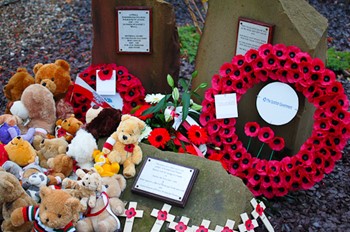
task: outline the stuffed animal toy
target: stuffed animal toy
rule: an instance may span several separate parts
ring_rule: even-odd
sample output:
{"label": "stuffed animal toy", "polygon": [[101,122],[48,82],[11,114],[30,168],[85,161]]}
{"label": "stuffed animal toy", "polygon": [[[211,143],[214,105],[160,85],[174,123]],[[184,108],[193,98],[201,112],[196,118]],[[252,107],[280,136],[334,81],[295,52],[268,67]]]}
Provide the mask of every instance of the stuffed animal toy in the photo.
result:
{"label": "stuffed animal toy", "polygon": [[127,114],[122,116],[121,121],[117,129],[107,140],[103,147],[102,152],[104,152],[112,163],[117,162],[123,166],[123,174],[126,178],[130,178],[135,176],[136,172],[135,166],[141,162],[142,158],[142,151],[138,144],[138,140],[142,132],[145,127],[145,122],[135,117]]}
{"label": "stuffed animal toy", "polygon": [[66,154],[71,157],[77,162],[76,165],[81,168],[84,169],[88,169],[92,168],[94,164],[92,155],[95,149],[96,151],[97,147],[97,144],[95,139],[92,135],[92,134],[88,132],[83,129],[80,129],[72,140],[68,147]]}
{"label": "stuffed animal toy", "polygon": [[40,198],[39,191],[41,186],[47,186],[49,182],[49,178],[43,173],[41,172],[37,172],[32,174],[26,179],[26,181],[22,183],[22,186],[25,190],[28,195],[37,202],[39,203],[40,202]]}
{"label": "stuffed animal toy", "polygon": [[[112,134],[116,130],[120,123],[122,114],[121,110],[119,110],[112,108],[104,108],[97,114],[95,118],[91,119],[92,118],[88,119],[91,120],[86,126],[86,130],[92,134],[95,138],[97,140],[102,137],[107,137]],[[87,115],[91,117],[91,114]],[[89,113],[89,109],[87,113]]]}
{"label": "stuffed animal toy", "polygon": [[99,150],[95,150],[93,154],[93,157],[95,162],[94,167],[100,175],[102,177],[108,176],[112,176],[118,173],[120,169],[120,167],[119,163],[115,162],[116,163],[111,163],[104,153]]}
{"label": "stuffed animal toy", "polygon": [[12,224],[10,217],[12,212],[17,208],[19,208],[31,205],[36,205],[36,203],[30,196],[26,194],[19,181],[15,176],[7,172],[3,170],[5,169],[0,168],[0,204],[2,213],[3,221],[1,227],[1,231],[29,231],[33,228],[33,224],[29,222],[27,223],[22,223],[22,225]]}
{"label": "stuffed animal toy", "polygon": [[39,162],[42,167],[47,168],[48,168],[47,161],[50,158],[52,158],[60,154],[65,154],[67,150],[68,144],[68,143],[63,137],[61,138],[43,139],[39,145],[40,149],[38,151]]}
{"label": "stuffed animal toy", "polygon": [[4,95],[8,101],[8,103],[5,112],[7,115],[10,111],[9,110],[11,106],[12,102],[20,100],[22,94],[25,89],[30,85],[35,83],[33,76],[32,76],[28,73],[27,69],[23,67],[19,67],[14,75],[9,79],[7,84],[4,86],[3,91]]}
{"label": "stuffed animal toy", "polygon": [[34,224],[34,231],[75,231],[74,225],[79,218],[79,206],[80,208],[79,200],[73,197],[65,191],[61,190],[53,189],[49,187],[44,186],[40,188],[40,195],[41,201],[40,205],[34,206],[20,207],[14,210],[11,215],[11,221],[14,225],[19,226],[28,221],[32,221]]}
{"label": "stuffed animal toy", "polygon": [[21,118],[19,116],[10,114],[2,114],[4,115],[0,115],[0,125],[5,124],[3,123],[7,123],[10,126],[15,126],[22,123],[23,122]]}
{"label": "stuffed animal toy", "polygon": [[22,94],[21,100],[20,100],[24,107],[28,113],[28,117],[30,120],[26,125],[26,127],[20,128],[23,134],[27,132],[25,130],[31,127],[36,129],[36,133],[40,130],[37,128],[41,128],[43,134],[47,133],[49,134],[53,134],[55,126],[56,118],[56,113],[55,102],[52,93],[46,88],[38,84],[34,84],[27,87]]}
{"label": "stuffed animal toy", "polygon": [[56,125],[55,134],[57,138],[63,137],[69,142],[73,139],[76,133],[81,127],[83,124],[82,122],[75,118],[74,114],[73,114],[69,117],[63,120],[62,119],[58,119],[56,122]]}
{"label": "stuffed animal toy", "polygon": [[22,138],[30,143],[32,143],[34,137],[35,129],[33,128],[29,128],[26,134],[21,135],[21,132],[18,126],[10,126],[6,123],[4,123],[0,128],[0,142],[4,144],[5,144],[9,143],[12,139],[18,136],[22,137]]}
{"label": "stuffed animal toy", "polygon": [[77,197],[82,200],[80,202],[84,209],[88,208],[86,207],[94,208],[96,204],[96,196],[102,192],[102,179],[95,169],[92,168],[88,173],[86,173],[81,169],[77,169],[76,171],[76,175],[81,179],[77,181],[67,178],[64,179],[62,183],[62,187],[66,189],[74,189],[73,194],[73,196]]}
{"label": "stuffed animal toy", "polygon": [[40,84],[48,88],[52,92],[55,99],[57,101],[62,98],[64,98],[67,92],[69,87],[72,83],[70,75],[70,67],[69,63],[64,60],[60,59],[55,61],[55,63],[51,63],[45,64],[39,63],[34,66],[33,71],[35,75],[35,83]]}
{"label": "stuffed animal toy", "polygon": [[13,139],[4,147],[8,155],[9,159],[10,160],[14,162],[23,167],[29,164],[34,162],[36,157],[37,157],[37,153],[35,150],[28,141],[24,140],[22,137],[18,136]]}
{"label": "stuffed animal toy", "polygon": [[29,114],[28,110],[26,108],[23,103],[19,100],[12,103],[10,109],[10,113],[15,116],[19,117],[22,122],[22,123],[25,127],[30,120],[29,115]]}
{"label": "stuffed animal toy", "polygon": [[74,114],[74,110],[72,105],[63,98],[57,101],[56,102],[56,118],[58,119],[62,119],[62,120],[67,118],[71,115]]}
{"label": "stuffed animal toy", "polygon": [[49,169],[47,173],[47,175],[49,179],[50,180],[48,184],[51,185],[57,185],[61,184],[62,180],[69,176],[73,173],[74,167],[74,159],[65,154],[60,154],[56,156],[48,159],[47,164]]}
{"label": "stuffed animal toy", "polygon": [[10,173],[14,175],[19,180],[23,183],[29,178],[29,176],[35,173],[42,172],[44,172],[44,169],[40,166],[38,165],[38,161],[36,157],[36,160],[32,163],[31,163],[24,167],[23,168],[16,163],[12,161],[9,160],[5,162],[2,166],[2,167],[5,171]]}
{"label": "stuffed animal toy", "polygon": [[104,108],[100,106],[96,105],[94,105],[88,109],[85,116],[85,122],[86,124],[90,123],[93,119],[97,117],[97,116]]}
{"label": "stuffed animal toy", "polygon": [[120,227],[120,223],[117,217],[125,212],[125,205],[119,198],[121,194],[124,190],[126,186],[126,180],[122,175],[118,174],[110,177],[103,177],[102,182],[105,187],[104,191],[101,195],[97,200],[96,205],[91,211],[86,214],[86,218],[79,220],[76,227],[78,231],[117,231]]}

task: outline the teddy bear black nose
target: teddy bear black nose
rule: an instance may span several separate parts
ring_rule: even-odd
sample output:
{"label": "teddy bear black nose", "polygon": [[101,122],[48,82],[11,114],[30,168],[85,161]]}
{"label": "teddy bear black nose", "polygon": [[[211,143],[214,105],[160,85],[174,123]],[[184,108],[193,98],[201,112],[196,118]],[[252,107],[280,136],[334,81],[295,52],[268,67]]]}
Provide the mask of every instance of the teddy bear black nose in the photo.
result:
{"label": "teddy bear black nose", "polygon": [[41,84],[44,86],[46,86],[46,82],[45,82]]}
{"label": "teddy bear black nose", "polygon": [[15,138],[19,139],[22,137],[18,136]]}
{"label": "teddy bear black nose", "polygon": [[69,148],[67,145],[66,150],[68,153]]}
{"label": "teddy bear black nose", "polygon": [[49,218],[48,219],[47,217],[46,222],[49,222]]}
{"label": "teddy bear black nose", "polygon": [[129,138],[127,136],[123,135],[122,139],[123,137],[123,140],[127,140]]}

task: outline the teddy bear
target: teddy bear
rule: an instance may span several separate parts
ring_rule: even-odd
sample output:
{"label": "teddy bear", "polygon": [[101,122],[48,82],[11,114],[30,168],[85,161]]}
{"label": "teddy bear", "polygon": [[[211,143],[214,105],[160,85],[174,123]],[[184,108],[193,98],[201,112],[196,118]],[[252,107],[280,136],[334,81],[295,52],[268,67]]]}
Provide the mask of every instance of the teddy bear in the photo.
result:
{"label": "teddy bear", "polygon": [[88,208],[95,208],[97,195],[102,192],[102,178],[97,172],[94,168],[92,168],[86,173],[81,169],[77,169],[76,174],[80,180],[73,180],[66,177],[62,182],[62,187],[65,189],[74,189],[70,193],[74,196],[80,199],[81,204],[84,210]]}
{"label": "teddy bear", "polygon": [[29,164],[34,162],[36,157],[37,157],[37,153],[30,143],[19,136],[18,136],[14,138],[7,144],[4,147],[8,155],[9,159],[10,160],[18,164],[18,165],[23,167]]}
{"label": "teddy bear", "polygon": [[[29,120],[24,127],[20,127],[22,133],[26,133],[29,127],[35,128],[36,132],[44,134],[53,134],[55,126],[56,120],[56,113],[55,102],[52,93],[46,88],[41,85],[37,84],[32,84],[25,89],[22,94],[19,106],[16,112],[27,112]],[[13,114],[20,116],[13,111],[14,104],[10,109]],[[26,118],[22,118],[23,122],[27,120]]]}
{"label": "teddy bear", "polygon": [[96,110],[91,111],[97,113],[97,114],[94,118],[90,112],[90,108],[87,113],[88,118],[86,120],[87,124],[86,125],[86,130],[92,134],[95,138],[97,140],[102,137],[107,137],[113,133],[117,128],[121,120],[122,113],[121,110],[116,109],[112,108],[104,108],[100,107],[102,111]]}
{"label": "teddy bear", "polygon": [[26,68],[22,67],[18,67],[20,68],[17,68],[17,72],[9,79],[7,84],[3,87],[3,92],[8,102],[5,111],[6,114],[10,113],[9,109],[14,101],[20,100],[22,94],[24,90],[25,89],[30,85],[35,83],[34,76],[30,75]]}
{"label": "teddy bear", "polygon": [[137,165],[141,162],[142,158],[142,151],[138,143],[139,138],[141,134],[145,127],[145,122],[136,117],[126,114],[122,116],[121,121],[117,129],[107,140],[103,146],[102,152],[107,154],[107,158],[112,162],[117,162],[123,166],[123,175],[127,178],[131,178],[135,176],[136,172],[135,165]]}
{"label": "teddy bear", "polygon": [[93,159],[92,155],[95,149],[96,151],[97,147],[97,144],[95,139],[92,135],[92,134],[83,129],[79,129],[75,136],[72,140],[68,147],[66,154],[71,157],[77,162],[76,165],[81,168],[84,169],[89,169],[93,167]]}
{"label": "teddy bear", "polygon": [[49,179],[44,173],[40,172],[36,172],[27,177],[25,182],[22,183],[22,186],[25,190],[28,195],[37,202],[39,203],[40,201],[39,191],[41,186],[47,186],[49,182]]}
{"label": "teddy bear", "polygon": [[68,143],[62,136],[61,138],[43,139],[39,145],[38,156],[40,165],[45,168],[48,168],[47,161],[50,158],[52,158],[60,154],[66,153],[67,147],[68,147]]}
{"label": "teddy bear", "polygon": [[79,217],[79,212],[80,204],[78,199],[73,197],[68,193],[62,190],[58,189],[53,189],[43,185],[40,189],[40,193],[41,203],[35,206],[17,207],[11,214],[11,223],[16,226],[20,226],[29,221],[33,222],[35,231],[75,231],[74,224],[78,221]]}
{"label": "teddy bear", "polygon": [[94,163],[95,161],[94,167],[100,175],[102,177],[109,176],[113,176],[113,175],[118,173],[120,169],[120,167],[119,163],[115,162],[116,163],[111,163],[104,153],[99,150],[95,150],[93,153]]}
{"label": "teddy bear", "polygon": [[[91,211],[86,214],[84,219],[78,221],[76,226],[78,231],[117,231],[120,227],[120,223],[117,217],[125,212],[125,205],[119,198],[121,194],[124,190],[126,186],[126,181],[123,175],[117,174],[110,177],[103,177],[102,182],[104,187],[104,191],[98,199],[97,199],[95,208],[91,209]],[[108,199],[108,203],[104,202]]]}
{"label": "teddy bear", "polygon": [[55,136],[58,138],[63,137],[69,142],[72,140],[76,133],[81,127],[83,124],[80,120],[76,119],[74,114],[71,114],[69,117],[63,120],[62,119],[58,119],[56,122]]}
{"label": "teddy bear", "polygon": [[36,203],[30,196],[26,194],[19,181],[14,175],[5,171],[4,169],[0,168],[0,203],[3,220],[1,227],[1,231],[20,231],[18,232],[25,231],[29,231],[33,228],[33,224],[29,222],[20,225],[14,224],[13,225],[10,218],[11,214],[16,208],[20,208],[31,205],[36,205]]}
{"label": "teddy bear", "polygon": [[15,126],[22,123],[22,119],[19,116],[10,114],[2,114],[4,115],[0,115],[0,125],[5,124],[3,123],[7,123],[10,126]]}
{"label": "teddy bear", "polygon": [[48,179],[49,177],[49,181],[48,185],[57,185],[61,184],[64,179],[72,174],[74,169],[74,159],[65,154],[60,154],[56,156],[47,160],[47,164],[49,169],[47,173]]}
{"label": "teddy bear", "polygon": [[36,84],[42,85],[48,88],[53,94],[55,100],[57,101],[62,98],[64,98],[69,88],[72,84],[70,73],[70,65],[66,60],[59,59],[52,63],[44,64],[40,63],[36,64],[33,69],[35,81]]}

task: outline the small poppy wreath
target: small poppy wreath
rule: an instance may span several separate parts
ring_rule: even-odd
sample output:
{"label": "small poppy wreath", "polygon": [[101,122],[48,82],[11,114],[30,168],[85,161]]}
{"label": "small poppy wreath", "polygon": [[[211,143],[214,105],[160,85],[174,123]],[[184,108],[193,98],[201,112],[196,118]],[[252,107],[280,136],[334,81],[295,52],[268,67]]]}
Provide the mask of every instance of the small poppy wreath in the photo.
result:
{"label": "small poppy wreath", "polygon": [[[220,153],[219,159],[226,170],[233,175],[240,177],[246,184],[255,196],[263,195],[268,198],[285,195],[290,191],[310,188],[317,182],[321,181],[325,175],[332,171],[336,161],[341,158],[343,149],[350,137],[350,115],[348,111],[349,103],[341,83],[337,81],[334,72],[326,68],[321,59],[313,58],[307,53],[301,51],[298,47],[292,46],[264,44],[257,50],[251,49],[244,55],[235,55],[231,62],[222,65],[219,72],[212,77],[212,87],[206,90],[202,104],[202,111],[200,117],[201,124],[208,132],[209,140],[208,157],[218,160],[218,153]],[[313,118],[314,123],[311,135],[301,147],[298,153],[292,156],[286,156],[281,160],[265,160],[252,156],[242,144],[235,132],[236,118],[216,119],[214,95],[219,94],[236,93],[238,101],[243,94],[257,83],[269,81],[278,81],[289,84],[304,95],[316,108]]]}
{"label": "small poppy wreath", "polygon": [[[83,79],[86,83],[94,89],[96,89],[96,71],[100,69],[99,75],[101,79],[105,80],[110,79],[114,69],[116,72],[116,90],[120,95],[123,100],[123,104],[122,113],[125,114],[130,112],[136,106],[144,103],[145,93],[146,92],[140,80],[128,72],[127,68],[113,64],[101,64],[99,65],[92,65],[80,73],[79,72],[79,77]],[[77,93],[68,93],[66,98],[73,106],[75,116],[80,120],[85,122],[86,111],[90,108],[91,101],[81,94]],[[72,91],[73,89],[69,90]]]}

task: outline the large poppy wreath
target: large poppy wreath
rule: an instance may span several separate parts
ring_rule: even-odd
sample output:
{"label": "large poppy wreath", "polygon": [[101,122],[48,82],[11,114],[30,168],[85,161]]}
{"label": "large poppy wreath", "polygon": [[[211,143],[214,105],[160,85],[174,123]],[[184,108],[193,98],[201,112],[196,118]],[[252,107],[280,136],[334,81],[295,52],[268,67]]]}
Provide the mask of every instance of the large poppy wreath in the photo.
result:
{"label": "large poppy wreath", "polygon": [[[212,77],[211,88],[207,89],[202,104],[203,108],[200,117],[200,121],[210,135],[209,142],[213,147],[208,149],[209,158],[214,157],[214,160],[221,156],[220,160],[226,170],[230,173],[241,178],[256,196],[263,195],[269,198],[286,195],[290,191],[310,188],[316,183],[323,179],[324,175],[332,171],[336,161],[341,158],[343,149],[350,135],[349,130],[350,115],[348,111],[349,103],[341,83],[337,81],[334,73],[325,67],[324,63],[318,58],[313,58],[307,53],[301,51],[298,47],[292,46],[264,44],[257,50],[251,49],[244,55],[236,55],[230,63],[226,63],[221,66],[219,73]],[[314,123],[311,135],[303,144],[298,153],[292,156],[286,156],[281,160],[267,160],[258,158],[249,153],[236,134],[235,126],[236,118],[222,119],[216,119],[214,95],[236,92],[238,101],[243,94],[258,82],[277,81],[289,84],[304,95],[316,108],[313,118]],[[270,130],[265,130],[268,139]],[[250,126],[254,127],[255,123],[251,121]],[[251,132],[257,128],[252,128]]]}
{"label": "large poppy wreath", "polygon": [[[116,72],[116,92],[118,92],[123,100],[122,114],[130,113],[131,110],[138,105],[144,103],[145,90],[141,82],[138,78],[133,75],[129,73],[128,69],[122,66],[118,66],[115,64],[101,64],[99,65],[92,65],[87,68],[79,74],[79,77],[83,79],[88,85],[94,89],[96,89],[96,71],[100,69],[99,75],[101,79],[107,79],[111,77],[113,70],[117,71]],[[85,115],[91,104],[91,100],[87,99],[83,94],[71,92],[67,94],[66,100],[70,102],[73,106],[75,115],[78,119],[85,122]],[[73,92],[73,89],[69,90]]]}

